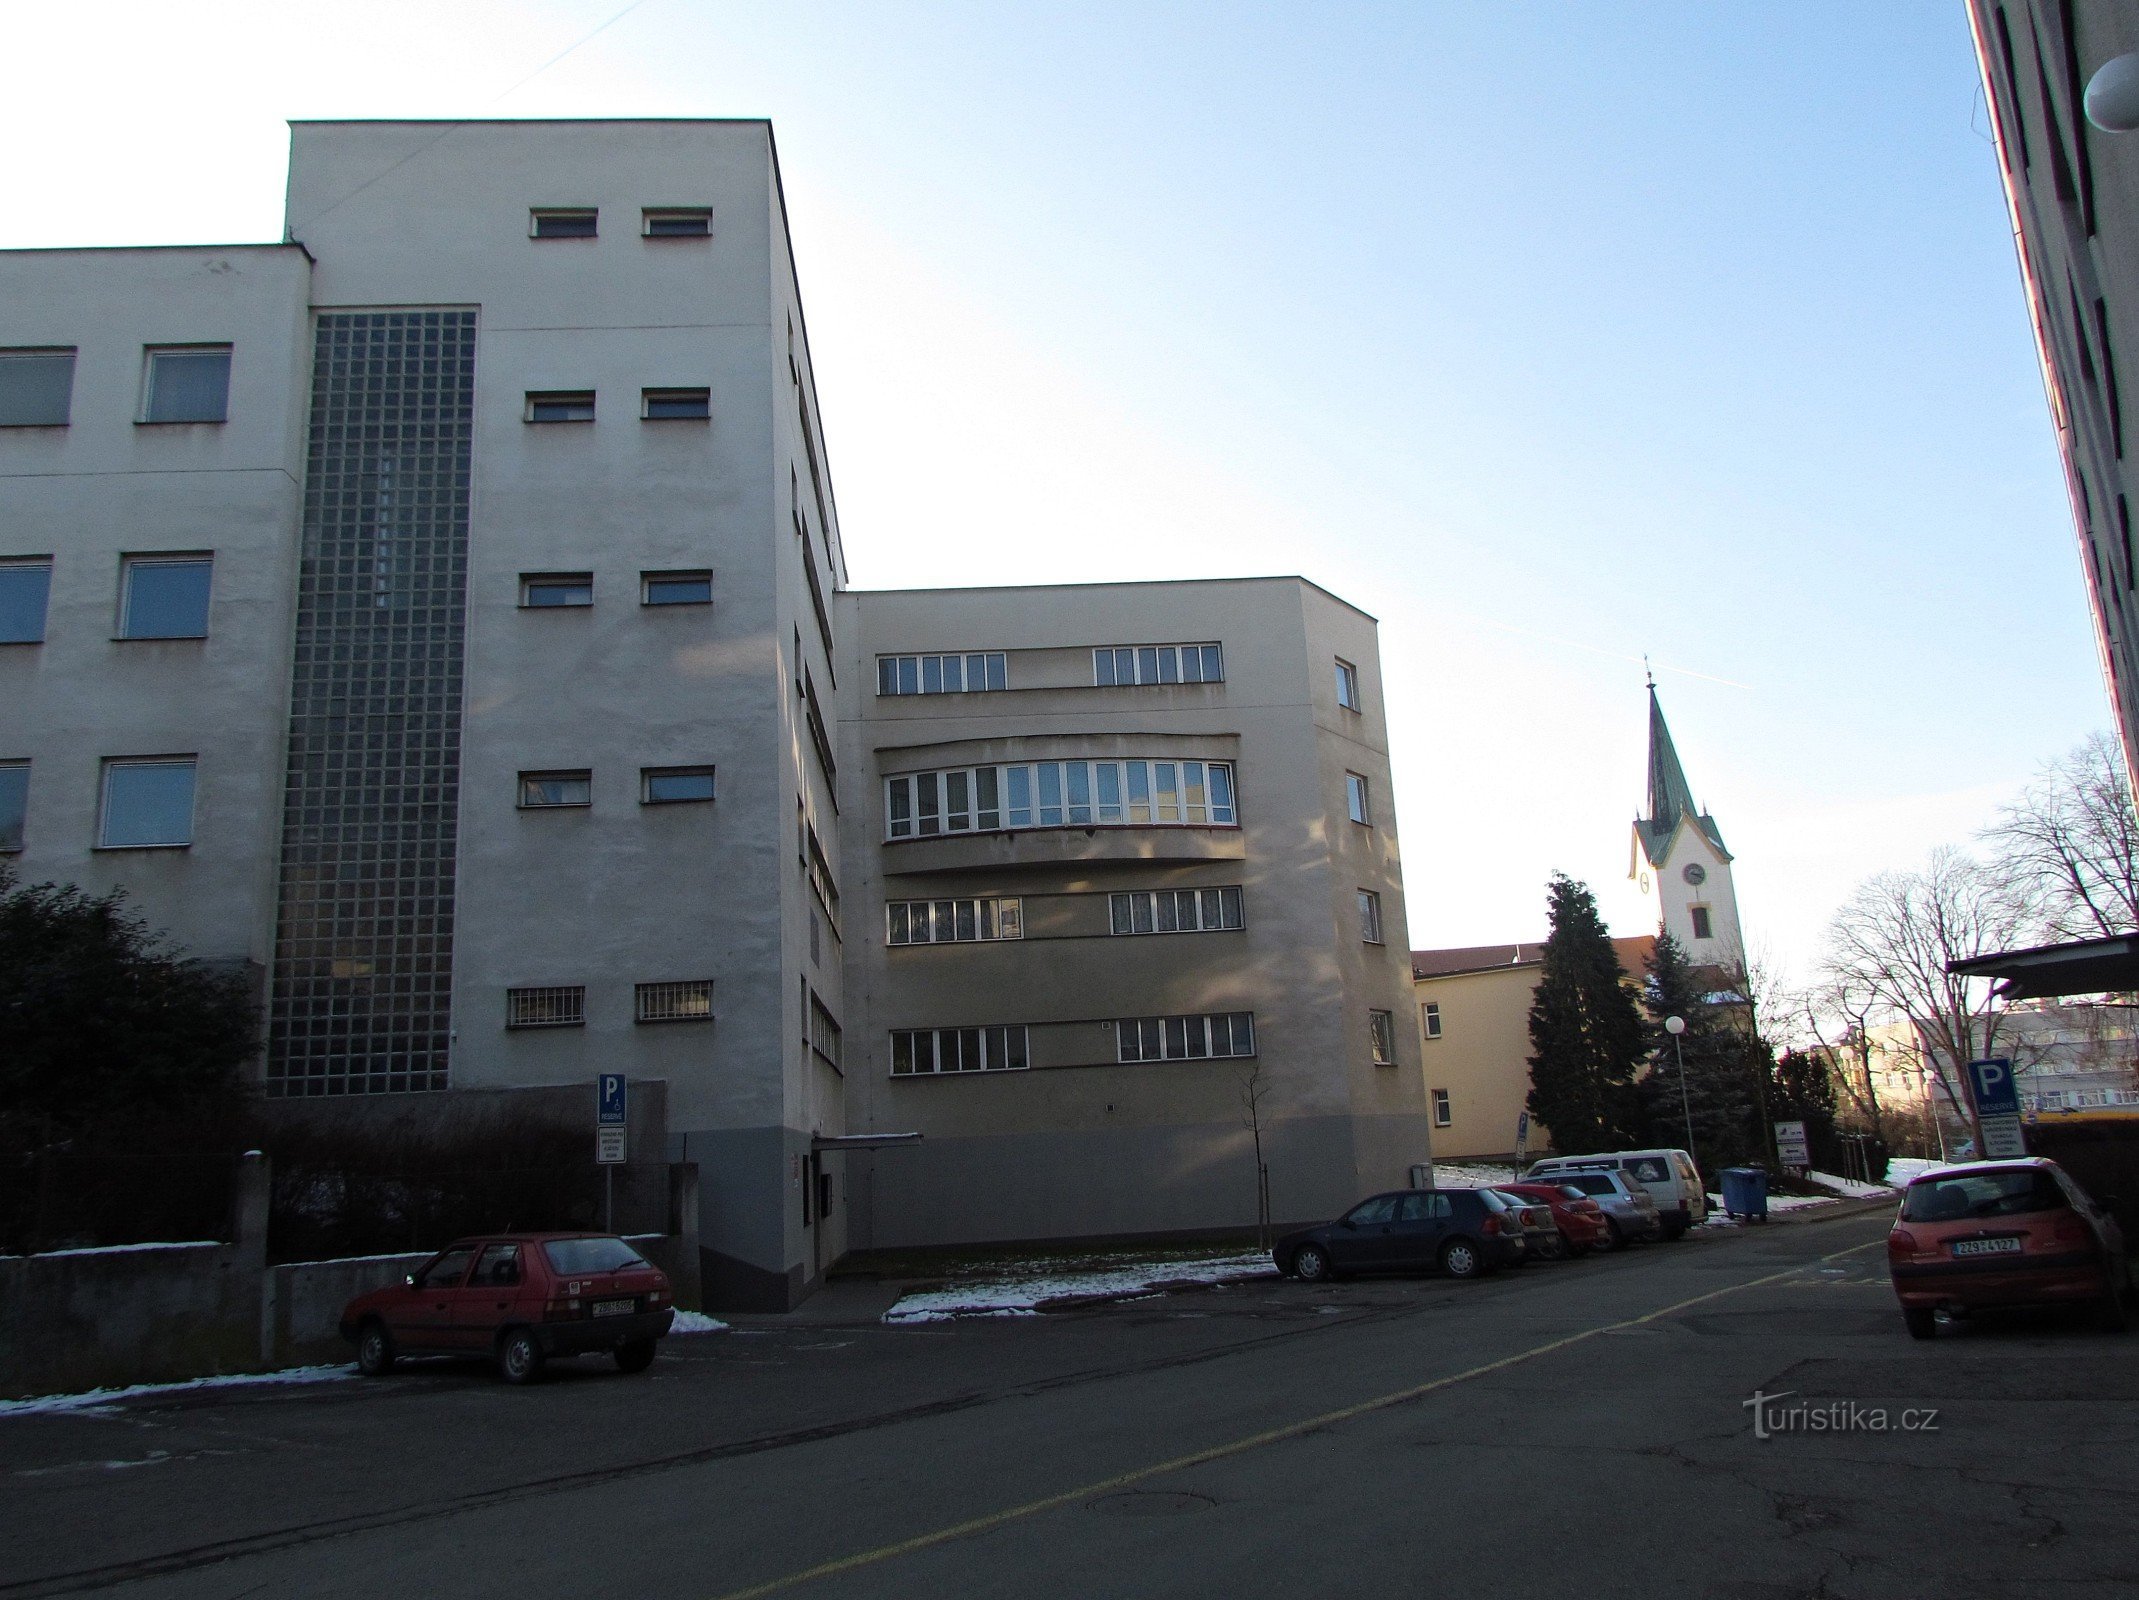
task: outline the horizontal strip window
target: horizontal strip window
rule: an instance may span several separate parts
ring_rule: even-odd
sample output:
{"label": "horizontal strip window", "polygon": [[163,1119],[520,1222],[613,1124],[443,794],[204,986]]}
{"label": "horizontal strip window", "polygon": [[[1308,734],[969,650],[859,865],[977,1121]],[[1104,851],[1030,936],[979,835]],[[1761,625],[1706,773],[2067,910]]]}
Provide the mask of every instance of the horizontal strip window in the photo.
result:
{"label": "horizontal strip window", "polygon": [[1195,890],[1115,893],[1110,895],[1111,933],[1117,935],[1235,930],[1243,926],[1242,888],[1235,886]]}
{"label": "horizontal strip window", "polygon": [[529,391],[525,397],[525,420],[530,423],[562,423],[595,421],[596,399],[594,391]]}
{"label": "horizontal strip window", "polygon": [[597,236],[598,212],[597,208],[533,208],[530,212],[530,236],[539,239],[574,238],[591,238]]}
{"label": "horizontal strip window", "polygon": [[1255,1055],[1253,1014],[1238,1013],[1123,1019],[1116,1021],[1118,1061],[1127,1062],[1243,1057]]}
{"label": "horizontal strip window", "polygon": [[712,234],[710,207],[665,207],[661,208],[643,208],[642,213],[642,234],[648,238],[705,238]]}
{"label": "horizontal strip window", "polygon": [[1182,761],[1047,762],[908,774],[886,779],[886,838],[899,839],[954,833],[1093,826],[1237,826],[1232,768],[1228,762]]}
{"label": "horizontal strip window", "polygon": [[940,900],[894,901],[887,904],[888,943],[894,945],[1011,940],[1022,938],[1022,901],[1018,898],[965,898]]}
{"label": "horizontal strip window", "polygon": [[715,769],[711,766],[642,768],[642,803],[651,805],[708,802],[715,800]]}
{"label": "horizontal strip window", "polygon": [[1224,680],[1222,649],[1215,643],[1177,645],[1101,647],[1094,650],[1094,685],[1113,686],[1213,682]]}
{"label": "horizontal strip window", "polygon": [[1000,691],[1007,689],[1007,658],[1005,652],[976,652],[972,653],[895,656],[878,656],[879,695],[900,695]]}
{"label": "horizontal strip window", "polygon": [[585,1026],[585,987],[576,985],[511,988],[507,990],[507,1029]]}
{"label": "horizontal strip window", "polygon": [[648,606],[693,605],[708,605],[712,603],[712,573],[706,570],[642,571],[642,604]]}
{"label": "horizontal strip window", "polygon": [[1023,1024],[998,1026],[894,1031],[891,1035],[891,1076],[914,1076],[1026,1070],[1029,1065],[1027,1030]]}
{"label": "horizontal strip window", "polygon": [[593,580],[591,572],[565,573],[523,574],[521,580],[520,607],[529,609],[590,607],[593,602]]}
{"label": "horizontal strip window", "polygon": [[523,772],[518,777],[518,807],[524,809],[561,808],[583,808],[591,805],[591,770]]}
{"label": "horizontal strip window", "polygon": [[712,1021],[713,979],[636,984],[634,989],[635,1021],[639,1023]]}
{"label": "horizontal strip window", "polygon": [[710,416],[710,390],[703,388],[648,388],[642,390],[642,419],[647,420],[708,420]]}

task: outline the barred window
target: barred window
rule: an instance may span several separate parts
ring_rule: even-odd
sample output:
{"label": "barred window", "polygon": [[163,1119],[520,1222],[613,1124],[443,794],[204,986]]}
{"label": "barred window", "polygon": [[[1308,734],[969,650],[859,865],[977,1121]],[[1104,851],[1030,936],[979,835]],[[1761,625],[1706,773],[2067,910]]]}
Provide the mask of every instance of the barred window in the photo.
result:
{"label": "barred window", "polygon": [[1372,1009],[1368,1012],[1373,1063],[1378,1066],[1392,1066],[1396,1064],[1393,1012],[1381,1009]]}
{"label": "barred window", "polygon": [[812,1050],[836,1068],[843,1066],[843,1038],[841,1026],[813,991],[809,996],[810,1016],[810,1038]]}
{"label": "barred window", "polygon": [[1094,686],[1119,686],[1211,682],[1223,681],[1222,649],[1215,643],[1102,647],[1094,650]]}
{"label": "barred window", "polygon": [[994,1026],[894,1031],[891,1036],[893,1077],[1026,1070],[1029,1065],[1027,1031],[1025,1025],[998,1025]]}
{"label": "barred window", "polygon": [[506,1026],[510,1029],[584,1026],[584,985],[511,988],[507,989],[507,1013]]}
{"label": "barred window", "polygon": [[985,898],[897,901],[887,903],[887,942],[891,945],[1009,940],[1022,938],[1022,902],[1019,898]]}
{"label": "barred window", "polygon": [[901,695],[998,691],[1007,690],[1007,657],[1005,652],[977,652],[969,653],[914,655],[884,655],[878,657],[879,695]]}
{"label": "barred window", "polygon": [[713,979],[635,984],[635,1022],[712,1021]]}
{"label": "barred window", "polygon": [[1376,892],[1362,889],[1357,891],[1357,904],[1361,941],[1378,945],[1384,942],[1383,936],[1380,895]]}
{"label": "barred window", "polygon": [[886,837],[890,839],[1039,828],[1114,826],[1238,826],[1231,764],[1196,760],[1042,762],[903,774],[886,779]]}
{"label": "barred window", "polygon": [[1110,896],[1110,932],[1115,935],[1233,930],[1243,927],[1242,889],[1235,885],[1215,888],[1171,891],[1115,893]]}
{"label": "barred window", "polygon": [[1118,1061],[1131,1062],[1249,1056],[1256,1053],[1252,1012],[1207,1015],[1121,1019],[1116,1022]]}

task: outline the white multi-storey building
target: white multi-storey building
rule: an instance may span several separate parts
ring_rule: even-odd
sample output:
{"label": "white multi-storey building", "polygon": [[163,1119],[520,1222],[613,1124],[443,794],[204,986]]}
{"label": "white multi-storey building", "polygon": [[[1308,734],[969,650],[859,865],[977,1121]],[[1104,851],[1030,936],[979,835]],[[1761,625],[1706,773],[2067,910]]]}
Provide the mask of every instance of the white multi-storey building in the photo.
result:
{"label": "white multi-storey building", "polygon": [[1253,1076],[1276,1214],[1321,1215],[1427,1157],[1409,979],[1373,621],[1302,580],[905,593],[849,591],[769,124],[742,122],[298,123],[283,245],[0,252],[0,844],[25,878],[129,889],[144,915],[197,955],[249,966],[265,1003],[264,1092],[308,1104],[586,1083],[603,1070],[665,1084],[667,1156],[699,1164],[708,1297],[727,1305],[787,1306],[853,1246],[1214,1229],[1253,1220],[1257,1186],[1240,1096]]}

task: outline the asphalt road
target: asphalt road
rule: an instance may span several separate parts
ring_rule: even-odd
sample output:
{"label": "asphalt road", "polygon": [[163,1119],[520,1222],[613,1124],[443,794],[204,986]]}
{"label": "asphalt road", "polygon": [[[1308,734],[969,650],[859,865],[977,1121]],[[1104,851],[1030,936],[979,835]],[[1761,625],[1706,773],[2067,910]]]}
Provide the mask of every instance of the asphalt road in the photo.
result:
{"label": "asphalt road", "polygon": [[[1422,1596],[1860,1597],[2129,1596],[2138,1584],[2139,1342],[2057,1318],[1971,1325],[1925,1345],[1907,1339],[1884,1276],[1881,1215],[1725,1233],[1463,1285],[1425,1278],[1190,1291],[1067,1315],[895,1328],[757,1319],[729,1333],[670,1341],[650,1375],[620,1378],[603,1362],[565,1363],[535,1389],[506,1389],[473,1367],[432,1368],[378,1382],[212,1391],[98,1412],[0,1419],[0,1598],[109,1590],[129,1596],[807,1596]],[[1789,1407],[1856,1422],[1855,1431],[1790,1431]],[[1781,1394],[1762,1439],[1746,1400]]]}

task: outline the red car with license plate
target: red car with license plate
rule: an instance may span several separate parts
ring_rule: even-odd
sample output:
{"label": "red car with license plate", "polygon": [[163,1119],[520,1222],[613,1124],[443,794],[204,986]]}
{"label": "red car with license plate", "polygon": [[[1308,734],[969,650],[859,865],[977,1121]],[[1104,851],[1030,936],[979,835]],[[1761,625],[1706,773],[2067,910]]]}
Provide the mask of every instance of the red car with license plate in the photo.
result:
{"label": "red car with license plate", "polygon": [[342,1311],[339,1331],[358,1348],[357,1367],[368,1376],[383,1375],[404,1355],[488,1355],[508,1382],[527,1383],[539,1376],[547,1358],[597,1352],[611,1353],[622,1372],[645,1371],[674,1318],[673,1296],[666,1276],[618,1237],[585,1233],[509,1233],[457,1241],[399,1284],[359,1296]]}
{"label": "red car with license plate", "polygon": [[1585,1255],[1592,1249],[1609,1244],[1610,1227],[1600,1206],[1580,1189],[1565,1184],[1540,1181],[1496,1185],[1500,1189],[1549,1208],[1553,1223],[1561,1237],[1563,1250],[1570,1258]]}
{"label": "red car with license plate", "polygon": [[1909,1183],[1887,1245],[1890,1272],[1909,1333],[1919,1339],[1935,1338],[1937,1314],[1964,1315],[1978,1309],[2053,1304],[2094,1306],[2107,1329],[2122,1329],[2132,1279],[2124,1238],[2115,1219],[2052,1160],[2028,1158],[1970,1164],[1926,1172]]}

